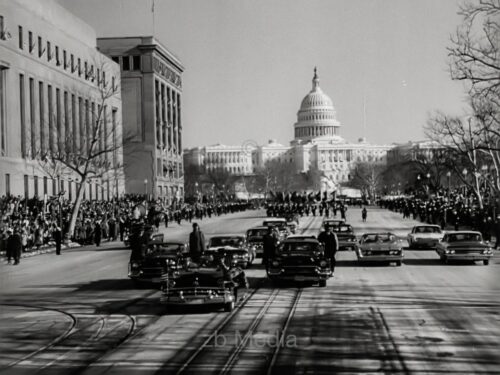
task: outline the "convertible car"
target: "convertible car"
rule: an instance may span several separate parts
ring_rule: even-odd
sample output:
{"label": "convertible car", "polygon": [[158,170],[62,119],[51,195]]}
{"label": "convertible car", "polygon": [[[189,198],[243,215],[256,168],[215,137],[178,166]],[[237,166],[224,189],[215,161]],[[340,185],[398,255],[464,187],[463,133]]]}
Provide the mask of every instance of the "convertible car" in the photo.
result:
{"label": "convertible car", "polygon": [[259,226],[252,228],[248,229],[246,233],[246,239],[249,246],[253,247],[256,257],[262,257],[263,253],[263,238],[267,233],[268,229],[264,226]]}
{"label": "convertible car", "polygon": [[483,240],[480,232],[470,231],[456,231],[446,233],[441,242],[438,243],[436,247],[436,251],[442,261],[447,263],[451,260],[459,260],[482,261],[484,265],[488,265],[489,261],[493,254],[492,248],[490,243]]}
{"label": "convertible car", "polygon": [[231,257],[225,256],[224,252],[220,252],[218,257],[211,260],[202,260],[199,264],[191,262],[189,258],[185,259],[183,264],[177,267],[172,267],[163,275],[161,288],[162,292],[160,303],[169,306],[206,305],[211,305],[223,307],[225,311],[232,311],[237,301],[244,297],[249,285],[245,273],[240,267],[236,267]]}
{"label": "convertible car", "polygon": [[241,267],[246,268],[252,264],[256,256],[256,251],[254,246],[249,246],[244,235],[222,235],[218,236],[210,237],[206,251],[202,256],[210,258],[210,257],[214,258],[221,250],[225,252],[227,256],[231,256],[236,265]]}
{"label": "convertible car", "polygon": [[150,242],[146,249],[145,253],[138,257],[136,256],[130,257],[128,276],[138,284],[147,282],[154,283],[160,283],[162,275],[169,267],[177,266],[188,254],[188,249],[187,245],[181,242]]}
{"label": "convertible car", "polygon": [[273,280],[306,281],[317,283],[322,287],[326,286],[327,279],[331,276],[330,261],[324,257],[324,253],[322,245],[315,238],[300,239],[292,238],[286,240],[279,246],[276,256],[270,260],[267,270],[268,277]]}
{"label": "convertible car", "polygon": [[437,244],[443,237],[443,233],[439,225],[418,225],[413,227],[412,231],[408,235],[408,243],[410,249],[425,248],[435,248]]}
{"label": "convertible car", "polygon": [[371,233],[363,234],[359,242],[359,245],[356,251],[357,257],[359,262],[388,262],[386,263],[394,262],[397,266],[401,266],[404,255],[403,252],[403,245],[401,240],[397,238],[397,236],[389,232],[382,233]]}

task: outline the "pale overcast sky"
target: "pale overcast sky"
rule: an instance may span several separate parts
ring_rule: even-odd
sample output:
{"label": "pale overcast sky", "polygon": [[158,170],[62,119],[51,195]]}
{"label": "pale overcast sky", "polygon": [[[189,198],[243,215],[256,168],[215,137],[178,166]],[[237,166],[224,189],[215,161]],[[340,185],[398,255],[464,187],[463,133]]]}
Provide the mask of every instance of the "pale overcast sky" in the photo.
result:
{"label": "pale overcast sky", "polygon": [[[184,146],[189,147],[221,143],[238,145],[249,139],[263,144],[270,138],[287,145],[293,137],[293,126],[302,98],[310,91],[314,65],[318,67],[321,88],[332,98],[341,126],[341,135],[349,141],[355,141],[364,134],[369,142],[381,144],[423,139],[423,126],[430,110],[437,109],[460,113],[465,97],[462,84],[450,80],[447,67],[446,46],[460,19],[457,13],[459,1],[451,0],[155,0],[155,37],[177,56],[184,63],[183,89]],[[58,0],[61,4],[94,27],[98,36],[118,36],[151,35],[153,31],[152,0]],[[363,130],[363,95],[366,99],[366,131]]]}

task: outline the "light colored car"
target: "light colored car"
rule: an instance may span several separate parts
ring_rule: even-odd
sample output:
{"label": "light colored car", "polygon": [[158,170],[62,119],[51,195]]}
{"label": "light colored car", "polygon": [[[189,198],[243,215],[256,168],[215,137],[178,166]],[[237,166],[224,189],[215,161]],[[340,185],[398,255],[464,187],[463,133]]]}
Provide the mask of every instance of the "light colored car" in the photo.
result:
{"label": "light colored car", "polygon": [[425,248],[435,248],[437,244],[443,237],[444,234],[439,225],[418,225],[413,227],[412,231],[408,235],[408,243],[410,249]]}
{"label": "light colored car", "polygon": [[453,232],[447,232],[441,241],[436,245],[436,251],[442,261],[447,263],[451,260],[459,260],[482,261],[484,265],[488,265],[489,261],[493,254],[492,248],[490,242],[484,241],[480,232],[472,231],[455,231]]}
{"label": "light colored car", "polygon": [[394,262],[397,266],[401,266],[404,257],[403,248],[403,242],[395,234],[388,232],[381,233],[369,233],[363,234],[359,242],[358,248],[356,250],[356,254],[359,262],[388,262],[386,263]]}

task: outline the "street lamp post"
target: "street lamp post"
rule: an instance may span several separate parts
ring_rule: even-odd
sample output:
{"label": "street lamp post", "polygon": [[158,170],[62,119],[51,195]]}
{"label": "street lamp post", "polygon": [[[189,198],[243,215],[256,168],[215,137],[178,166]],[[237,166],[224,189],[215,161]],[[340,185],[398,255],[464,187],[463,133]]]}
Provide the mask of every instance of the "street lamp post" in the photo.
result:
{"label": "street lamp post", "polygon": [[467,184],[466,186],[467,180],[466,182],[468,172],[467,169],[464,168],[462,172],[462,173],[464,177],[464,188],[463,190],[464,200],[466,196]]}
{"label": "street lamp post", "polygon": [[449,171],[446,173],[448,186],[447,197],[449,201],[450,196],[451,184],[451,172]]}

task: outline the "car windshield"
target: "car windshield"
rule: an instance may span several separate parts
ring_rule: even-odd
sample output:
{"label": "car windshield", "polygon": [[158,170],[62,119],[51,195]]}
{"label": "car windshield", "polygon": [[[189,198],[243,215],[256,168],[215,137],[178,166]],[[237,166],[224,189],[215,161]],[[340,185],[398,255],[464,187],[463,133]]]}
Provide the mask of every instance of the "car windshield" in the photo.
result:
{"label": "car windshield", "polygon": [[289,243],[284,243],[282,249],[282,251],[287,252],[308,252],[317,251],[318,249],[318,245],[314,243],[296,242],[291,242]]}
{"label": "car windshield", "polygon": [[247,231],[247,236],[252,237],[262,237],[266,235],[267,231],[267,229],[251,229]]}
{"label": "car windshield", "polygon": [[348,233],[353,231],[352,227],[349,225],[337,225],[339,226],[334,226],[332,227],[335,232],[340,233]]}
{"label": "car windshield", "polygon": [[368,234],[363,236],[363,242],[366,243],[389,242],[393,242],[397,238],[392,234]]}
{"label": "car windshield", "polygon": [[477,242],[482,240],[481,235],[476,233],[457,233],[453,234],[449,234],[447,240],[447,242],[466,242],[470,241]]}
{"label": "car windshield", "polygon": [[439,227],[427,226],[421,226],[415,228],[415,233],[441,233],[441,229]]}
{"label": "car windshield", "polygon": [[265,220],[263,223],[264,226],[278,226],[286,224],[286,220],[269,220],[271,221]]}
{"label": "car windshield", "polygon": [[243,245],[243,239],[240,237],[233,236],[235,237],[214,237],[210,239],[209,243],[209,247],[220,247],[218,246],[225,247],[223,246],[239,247]]}
{"label": "car windshield", "polygon": [[185,246],[182,244],[168,244],[162,243],[164,244],[156,244],[147,248],[147,255],[176,255],[174,254],[185,252]]}

